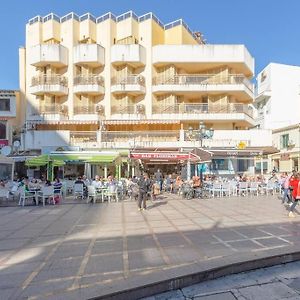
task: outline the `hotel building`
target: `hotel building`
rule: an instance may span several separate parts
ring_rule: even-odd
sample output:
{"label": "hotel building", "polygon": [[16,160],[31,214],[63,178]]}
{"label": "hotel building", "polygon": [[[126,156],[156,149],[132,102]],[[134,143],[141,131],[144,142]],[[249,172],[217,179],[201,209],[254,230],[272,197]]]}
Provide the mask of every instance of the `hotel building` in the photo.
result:
{"label": "hotel building", "polygon": [[[220,174],[249,171],[254,171],[253,157],[264,148],[272,145],[270,131],[253,129],[255,122],[251,105],[254,97],[253,85],[251,81],[254,74],[254,60],[244,45],[221,45],[205,44],[201,33],[194,33],[182,19],[164,25],[152,12],[139,17],[131,11],[116,17],[111,12],[97,18],[88,13],[81,16],[72,13],[59,17],[52,13],[44,17],[38,16],[30,20],[26,26],[26,46],[19,51],[20,63],[20,87],[22,99],[26,105],[26,121],[22,144],[25,149],[40,149],[42,153],[53,153],[64,150],[79,153],[95,152],[113,149],[130,150],[135,158],[139,158],[151,168],[158,163],[169,162],[174,150],[178,155],[173,158],[182,164],[185,159],[178,154],[186,150],[190,151],[205,147],[213,156],[212,169]],[[208,129],[212,128],[214,132],[212,139],[199,140],[198,130],[200,121]],[[157,150],[165,151],[162,156],[157,155]]]}

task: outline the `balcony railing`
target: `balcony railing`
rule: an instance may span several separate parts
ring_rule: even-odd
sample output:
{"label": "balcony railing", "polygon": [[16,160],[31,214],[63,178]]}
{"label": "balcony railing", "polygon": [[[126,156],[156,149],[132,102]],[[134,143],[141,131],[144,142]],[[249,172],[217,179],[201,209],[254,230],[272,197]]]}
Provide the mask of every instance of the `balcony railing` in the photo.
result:
{"label": "balcony railing", "polygon": [[111,84],[114,85],[139,85],[144,87],[145,85],[145,80],[144,76],[140,75],[127,75],[129,76],[119,77],[113,77],[111,81]]}
{"label": "balcony railing", "polygon": [[33,77],[32,76],[31,86],[46,85],[60,85],[66,87],[67,87],[68,83],[67,79],[65,76],[54,74],[50,75],[41,75]]}
{"label": "balcony railing", "polygon": [[221,75],[213,74],[204,74],[188,75],[176,75],[168,77],[164,76],[158,76],[153,78],[153,85],[214,85],[237,84],[242,84],[246,86],[253,93],[253,86],[251,82],[243,75],[237,74],[233,74],[225,76]]}
{"label": "balcony railing", "polygon": [[102,142],[128,142],[136,144],[140,142],[166,142],[164,141],[174,142],[179,141],[180,137],[180,132],[178,131],[158,131],[152,132],[138,131],[132,132],[112,131],[110,132],[102,132]]}
{"label": "balcony railing", "polygon": [[145,114],[145,106],[142,104],[139,104],[135,105],[124,105],[112,106],[111,111],[112,114]]}
{"label": "balcony railing", "polygon": [[223,104],[187,104],[181,103],[183,104],[177,104],[166,106],[158,105],[154,105],[152,109],[152,114],[189,114],[210,113],[244,113],[253,118],[253,112],[252,108],[248,107],[248,105],[235,103]]}
{"label": "balcony railing", "polygon": [[44,105],[40,106],[38,110],[34,111],[32,115],[36,116],[39,115],[47,115],[52,114],[67,115],[68,113],[68,109],[67,105],[54,104],[52,105]]}
{"label": "balcony railing", "polygon": [[95,104],[97,105],[75,105],[73,110],[75,115],[78,114],[96,114],[103,115],[104,113],[104,106],[99,104]]}
{"label": "balcony railing", "polygon": [[87,145],[90,143],[96,144],[97,142],[97,132],[93,131],[87,131],[89,132],[83,131],[79,131],[77,132],[70,132],[70,142],[72,146],[83,144],[83,145]]}
{"label": "balcony railing", "polygon": [[74,85],[99,85],[103,87],[104,87],[104,80],[102,76],[96,75],[79,75],[75,77],[74,78]]}

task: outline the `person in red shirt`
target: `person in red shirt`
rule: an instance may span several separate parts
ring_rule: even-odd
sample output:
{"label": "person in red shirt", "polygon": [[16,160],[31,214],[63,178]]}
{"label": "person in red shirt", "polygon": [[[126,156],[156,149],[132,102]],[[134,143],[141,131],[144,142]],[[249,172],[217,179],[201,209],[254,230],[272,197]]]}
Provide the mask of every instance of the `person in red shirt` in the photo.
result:
{"label": "person in red shirt", "polygon": [[300,199],[300,178],[299,174],[295,174],[291,176],[289,184],[290,184],[290,188],[292,189],[292,196],[293,204],[290,206],[289,217],[295,217],[294,213],[293,213],[295,208],[298,203],[298,202]]}

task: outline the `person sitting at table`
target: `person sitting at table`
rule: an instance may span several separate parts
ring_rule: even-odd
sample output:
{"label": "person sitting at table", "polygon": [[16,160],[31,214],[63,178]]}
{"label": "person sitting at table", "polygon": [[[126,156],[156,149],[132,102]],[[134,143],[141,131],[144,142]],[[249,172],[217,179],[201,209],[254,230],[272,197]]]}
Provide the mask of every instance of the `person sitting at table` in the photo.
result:
{"label": "person sitting at table", "polygon": [[83,174],[82,180],[86,186],[87,186],[91,185],[90,181],[85,174],[84,176]]}
{"label": "person sitting at table", "polygon": [[76,184],[81,184],[83,185],[83,189],[84,197],[86,198],[88,196],[88,192],[87,187],[83,180],[82,181],[82,177],[80,176],[78,176],[77,180],[73,183]]}
{"label": "person sitting at table", "polygon": [[93,185],[96,189],[101,187],[102,185],[102,181],[101,183],[99,175],[96,175],[94,180],[92,182],[92,187]]}

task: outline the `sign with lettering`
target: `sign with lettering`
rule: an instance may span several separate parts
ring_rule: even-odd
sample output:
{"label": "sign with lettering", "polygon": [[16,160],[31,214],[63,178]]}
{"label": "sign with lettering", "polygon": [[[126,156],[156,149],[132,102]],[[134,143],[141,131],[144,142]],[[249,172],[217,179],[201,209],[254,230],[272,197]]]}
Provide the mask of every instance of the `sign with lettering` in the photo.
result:
{"label": "sign with lettering", "polygon": [[190,158],[194,158],[194,156],[190,154],[186,153],[166,153],[159,152],[155,153],[131,153],[130,156],[131,158],[138,159],[158,159],[177,160],[186,160]]}

